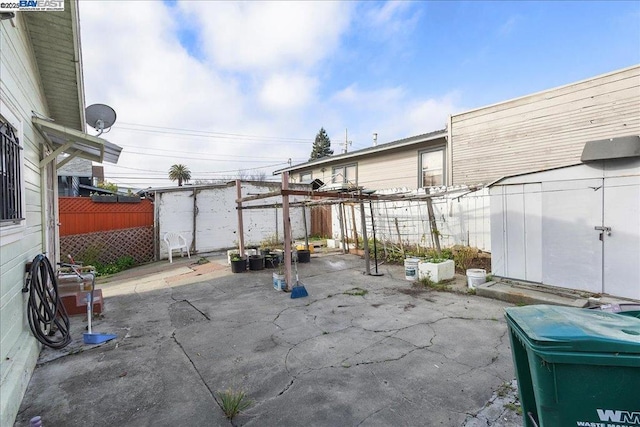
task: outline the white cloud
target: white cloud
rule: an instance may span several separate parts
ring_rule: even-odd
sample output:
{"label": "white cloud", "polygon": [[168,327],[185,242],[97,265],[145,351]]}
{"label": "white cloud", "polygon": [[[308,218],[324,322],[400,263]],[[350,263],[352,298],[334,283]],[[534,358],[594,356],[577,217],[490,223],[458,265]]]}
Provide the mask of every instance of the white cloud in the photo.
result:
{"label": "white cloud", "polygon": [[[446,126],[448,115],[463,110],[458,104],[460,96],[458,92],[451,92],[441,97],[424,99],[415,97],[406,89],[402,87],[384,88],[367,91],[359,89],[357,84],[353,84],[339,92],[332,98],[331,102],[344,104],[351,113],[349,117],[350,123],[344,122],[334,127],[340,129],[349,128],[349,139],[353,141],[353,149],[358,149],[370,146],[373,131],[378,133],[378,143],[384,143],[411,136],[442,129]],[[344,134],[330,135],[333,140],[340,141],[344,140]]]}
{"label": "white cloud", "polygon": [[306,106],[314,99],[316,90],[318,83],[316,79],[301,75],[297,75],[278,74],[270,77],[266,80],[260,92],[260,99],[265,108],[269,109],[288,110],[295,108],[300,108]]}
{"label": "white cloud", "polygon": [[520,19],[516,16],[511,16],[505,23],[500,26],[498,30],[498,34],[504,37],[509,35],[515,30]]}
{"label": "white cloud", "polygon": [[[105,165],[106,178],[118,182],[134,182],[140,187],[173,184],[163,179],[172,163],[185,163],[195,178],[213,178],[218,171],[230,178],[234,170],[264,167],[270,172],[291,158],[296,163],[308,160],[314,136],[322,125],[330,132],[337,153],[346,127],[355,149],[370,146],[372,131],[378,131],[380,143],[442,128],[447,115],[454,109],[456,98],[419,99],[403,86],[377,86],[376,82],[354,83],[336,92],[322,93],[324,78],[338,71],[328,68],[333,57],[349,49],[346,36],[355,5],[348,2],[190,2],[171,7],[157,1],[111,2],[80,2],[86,103],[107,103],[117,111],[118,119],[112,131],[103,137],[125,148],[117,166]],[[379,11],[378,24],[403,21],[410,14],[407,6],[389,4]],[[202,44],[195,59],[180,42],[179,33],[186,25]],[[170,129],[190,129],[218,133],[216,137],[201,138],[170,133]],[[165,128],[134,132],[127,123],[137,123]],[[263,136],[254,139],[219,133]],[[293,141],[288,138],[305,138],[309,141]]]}
{"label": "white cloud", "polygon": [[180,2],[180,7],[198,24],[202,32],[202,49],[215,64],[226,69],[254,72],[258,70],[276,70],[283,66],[304,69],[309,69],[329,55],[337,48],[341,35],[348,27],[352,6],[346,2],[206,2]]}
{"label": "white cloud", "polygon": [[358,84],[355,83],[336,93],[333,97],[334,101],[341,102],[349,105],[350,108],[363,109],[378,109],[382,106],[399,102],[405,95],[404,89],[400,87],[376,89],[368,91],[364,91],[360,90]]}
{"label": "white cloud", "polygon": [[421,13],[412,2],[400,1],[388,1],[379,6],[368,7],[365,13],[365,26],[371,28],[372,36],[376,36],[388,39],[403,34],[410,34],[418,23]]}

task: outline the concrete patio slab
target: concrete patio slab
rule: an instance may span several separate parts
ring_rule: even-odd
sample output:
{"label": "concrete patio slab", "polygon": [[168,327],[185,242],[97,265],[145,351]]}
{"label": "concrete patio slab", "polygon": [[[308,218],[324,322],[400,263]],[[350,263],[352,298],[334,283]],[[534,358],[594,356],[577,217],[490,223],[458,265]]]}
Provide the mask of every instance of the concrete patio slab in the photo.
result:
{"label": "concrete patio slab", "polygon": [[[200,274],[196,283],[188,262],[174,262],[176,275],[147,268],[137,276],[130,273],[100,284],[106,297],[104,315],[93,322],[94,331],[116,333],[118,338],[99,346],[85,346],[81,341],[86,322],[80,315],[71,319],[74,342],[63,353],[44,348],[14,425],[24,426],[32,416],[41,415],[44,424],[55,426],[106,426],[247,425],[251,426],[346,425],[378,426],[399,425],[489,425],[518,426],[523,424],[517,413],[500,408],[492,418],[478,415],[514,377],[507,328],[502,311],[509,303],[468,294],[458,294],[411,287],[401,266],[382,266],[383,277],[363,276],[362,260],[355,256],[314,254],[311,263],[299,265],[300,278],[310,294],[308,298],[291,299],[289,294],[272,289],[271,270],[231,274],[223,257],[210,257],[213,264]],[[245,390],[253,405],[230,423],[220,408],[219,392],[228,389]]]}

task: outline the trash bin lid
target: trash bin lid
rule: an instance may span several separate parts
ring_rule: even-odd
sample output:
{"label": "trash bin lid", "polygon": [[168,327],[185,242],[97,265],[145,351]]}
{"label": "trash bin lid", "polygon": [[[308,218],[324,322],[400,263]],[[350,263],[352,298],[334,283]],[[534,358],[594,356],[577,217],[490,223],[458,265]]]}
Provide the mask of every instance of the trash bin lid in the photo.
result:
{"label": "trash bin lid", "polygon": [[594,310],[587,310],[579,308],[547,305],[534,305],[521,307],[513,307],[505,309],[508,322],[517,326],[533,344],[549,350],[569,350],[575,352],[621,353],[631,353],[640,354],[640,319],[634,317]]}

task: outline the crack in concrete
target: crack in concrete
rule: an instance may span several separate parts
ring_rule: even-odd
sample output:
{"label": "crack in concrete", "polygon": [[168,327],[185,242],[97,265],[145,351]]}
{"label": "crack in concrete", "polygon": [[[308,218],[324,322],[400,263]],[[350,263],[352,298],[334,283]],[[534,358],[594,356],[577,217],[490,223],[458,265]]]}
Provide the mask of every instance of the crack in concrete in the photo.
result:
{"label": "crack in concrete", "polygon": [[171,335],[171,337],[176,344],[180,349],[192,366],[195,372],[198,376],[205,387],[209,392],[211,396],[216,403],[224,413],[224,410],[222,404],[216,396],[214,391],[210,388],[206,381],[191,358],[187,353],[182,345],[176,337],[176,331],[174,330]]}
{"label": "crack in concrete", "polygon": [[289,390],[289,388],[293,385],[296,378],[294,377],[292,377],[291,381],[285,386],[283,390],[280,391],[277,395],[277,396],[281,396],[282,395]]}
{"label": "crack in concrete", "polygon": [[178,300],[173,297],[173,295],[171,295],[171,298],[176,302],[169,305],[172,306],[177,303],[181,302],[185,302],[191,306],[192,308],[198,312],[204,317],[208,320],[210,321],[211,319],[208,315],[199,309],[190,301],[186,299]]}
{"label": "crack in concrete", "polygon": [[387,405],[383,407],[382,407],[368,415],[360,421],[357,425],[358,426],[362,425],[365,421],[374,416],[380,412],[390,407],[392,405]]}

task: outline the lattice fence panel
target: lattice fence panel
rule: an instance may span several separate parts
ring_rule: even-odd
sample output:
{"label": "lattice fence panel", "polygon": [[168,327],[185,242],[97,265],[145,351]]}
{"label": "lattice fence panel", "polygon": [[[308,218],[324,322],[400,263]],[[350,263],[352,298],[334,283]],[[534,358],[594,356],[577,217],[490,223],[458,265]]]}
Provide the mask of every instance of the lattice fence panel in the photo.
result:
{"label": "lattice fence panel", "polygon": [[154,260],[154,250],[153,227],[150,226],[73,235],[60,237],[60,247],[63,260],[70,253],[76,261],[81,261],[87,264],[99,262],[105,264],[112,263],[125,256],[132,256],[137,263],[149,262]]}

